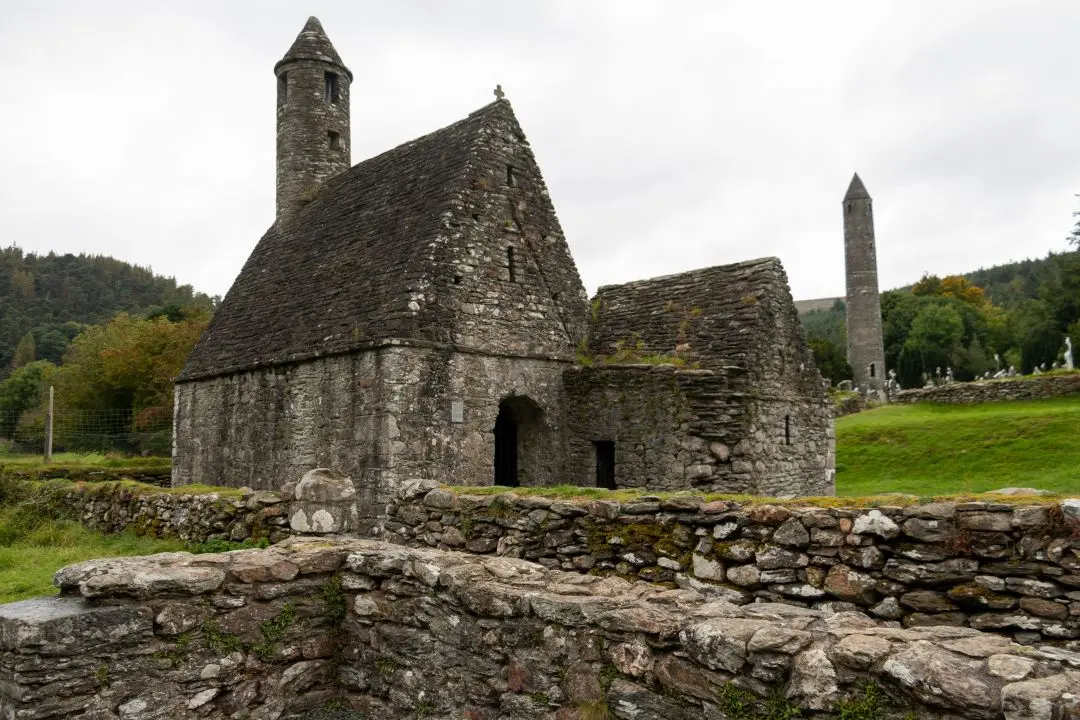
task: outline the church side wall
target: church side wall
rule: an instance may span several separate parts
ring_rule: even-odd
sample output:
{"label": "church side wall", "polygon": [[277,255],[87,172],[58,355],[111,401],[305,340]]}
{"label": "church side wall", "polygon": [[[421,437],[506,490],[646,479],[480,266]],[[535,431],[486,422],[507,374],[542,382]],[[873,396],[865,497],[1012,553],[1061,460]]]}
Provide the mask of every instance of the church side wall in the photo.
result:
{"label": "church side wall", "polygon": [[614,441],[616,485],[659,491],[689,489],[711,492],[781,495],[833,495],[832,421],[828,405],[798,396],[762,399],[744,371],[692,370],[666,365],[615,365],[576,368],[565,373],[568,400],[567,433],[568,480],[578,485],[596,485],[596,441]]}
{"label": "church side wall", "polygon": [[568,399],[567,424],[568,481],[578,485],[596,486],[596,441],[613,441],[615,445],[615,479],[617,487],[659,491],[693,489],[712,492],[754,492],[753,466],[743,452],[750,423],[743,375],[730,375],[709,370],[681,370],[669,365],[612,365],[573,368],[564,374]]}
{"label": "church side wall", "polygon": [[350,476],[360,490],[362,511],[369,516],[378,515],[404,479],[428,478],[459,485],[489,485],[493,483],[494,455],[493,431],[501,400],[511,396],[528,396],[541,411],[534,422],[520,430],[519,464],[521,485],[551,485],[561,480],[564,406],[561,376],[568,363],[541,359],[486,356],[441,349],[390,346],[381,349],[177,385],[173,485],[198,483],[272,490],[316,467],[336,467]]}
{"label": "church side wall", "polygon": [[334,466],[349,474],[361,489],[362,503],[368,507],[376,501],[371,489],[375,486],[380,468],[387,462],[387,449],[378,441],[392,424],[380,388],[382,358],[379,351],[318,359],[293,366],[275,367],[176,385],[175,433],[173,461],[173,486],[198,483],[271,490],[317,466]]}
{"label": "church side wall", "polygon": [[613,440],[616,447],[616,483],[618,487],[657,490],[696,489],[711,492],[739,492],[778,495],[817,495],[834,493],[833,419],[828,405],[795,394],[762,398],[743,371],[730,367],[726,371],[682,369],[669,365],[609,365],[573,369],[566,372],[567,404],[567,475],[572,484],[587,486],[596,485],[596,440]]}
{"label": "church side wall", "polygon": [[743,451],[750,459],[755,480],[755,493],[770,496],[818,496],[835,494],[835,433],[831,407],[827,403],[811,401],[804,397],[795,396],[787,398],[758,399],[753,406],[751,428],[744,441]]}

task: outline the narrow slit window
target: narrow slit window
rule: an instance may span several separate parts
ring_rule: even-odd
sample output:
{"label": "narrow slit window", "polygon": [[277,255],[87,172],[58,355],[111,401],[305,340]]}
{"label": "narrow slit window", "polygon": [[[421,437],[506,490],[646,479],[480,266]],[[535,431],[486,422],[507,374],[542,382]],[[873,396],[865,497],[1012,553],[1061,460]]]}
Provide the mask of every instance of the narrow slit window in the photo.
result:
{"label": "narrow slit window", "polygon": [[328,131],[328,136],[329,148],[332,150],[341,150],[340,137],[340,133],[333,131]]}
{"label": "narrow slit window", "polygon": [[516,187],[517,183],[514,168],[510,165],[506,165],[506,184],[510,187]]}
{"label": "narrow slit window", "polygon": [[517,278],[515,263],[515,252],[513,246],[507,248],[506,253],[509,276],[510,282],[516,282]]}
{"label": "narrow slit window", "polygon": [[278,106],[283,106],[287,103],[288,89],[287,77],[288,73],[284,72],[278,76],[277,91],[277,100]]}
{"label": "narrow slit window", "polygon": [[332,104],[337,104],[340,98],[339,91],[339,77],[336,73],[325,72],[325,101]]}
{"label": "narrow slit window", "polygon": [[791,445],[791,422],[790,415],[785,415],[785,445]]}
{"label": "narrow slit window", "polygon": [[615,468],[615,445],[614,441],[603,440],[594,442],[596,457],[596,487],[612,490],[616,489]]}
{"label": "narrow slit window", "polygon": [[870,378],[875,378],[876,376],[876,365],[875,363],[871,363],[869,367],[869,374]]}

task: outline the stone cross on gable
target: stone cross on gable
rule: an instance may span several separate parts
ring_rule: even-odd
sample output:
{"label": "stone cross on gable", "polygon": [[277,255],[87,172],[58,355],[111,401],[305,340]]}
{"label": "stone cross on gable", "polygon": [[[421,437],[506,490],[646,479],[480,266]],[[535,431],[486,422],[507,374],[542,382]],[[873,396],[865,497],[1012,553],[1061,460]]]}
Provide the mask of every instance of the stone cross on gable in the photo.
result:
{"label": "stone cross on gable", "polygon": [[497,85],[494,91],[494,94],[498,100],[504,99],[505,95],[502,89],[501,84],[497,84]]}

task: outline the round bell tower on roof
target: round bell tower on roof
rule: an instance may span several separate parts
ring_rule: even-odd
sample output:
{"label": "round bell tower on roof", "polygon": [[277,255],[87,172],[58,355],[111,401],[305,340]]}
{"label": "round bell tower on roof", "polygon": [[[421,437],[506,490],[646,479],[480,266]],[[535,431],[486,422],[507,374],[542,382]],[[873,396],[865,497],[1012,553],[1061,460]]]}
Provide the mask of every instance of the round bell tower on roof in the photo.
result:
{"label": "round bell tower on roof", "polygon": [[351,167],[349,91],[353,76],[339,55],[316,17],[310,17],[284,56],[274,67],[277,83],[277,141],[276,202],[278,220],[310,202],[323,182]]}

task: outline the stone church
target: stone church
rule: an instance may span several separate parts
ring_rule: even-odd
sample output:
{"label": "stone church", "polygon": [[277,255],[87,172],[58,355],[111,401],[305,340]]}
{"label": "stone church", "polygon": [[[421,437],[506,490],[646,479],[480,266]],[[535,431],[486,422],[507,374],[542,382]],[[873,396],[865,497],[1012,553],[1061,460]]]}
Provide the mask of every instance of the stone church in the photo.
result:
{"label": "stone church", "polygon": [[602,288],[590,304],[537,163],[509,103],[503,96],[453,124],[351,166],[349,113],[351,73],[314,17],[275,67],[277,82],[277,218],[250,256],[176,381],[173,482],[275,488],[314,467],[335,466],[353,477],[365,512],[375,516],[402,480],[423,477],[457,485],[577,485],[781,494],[833,493],[832,419],[825,388],[806,344],[779,260],[769,258]]}

